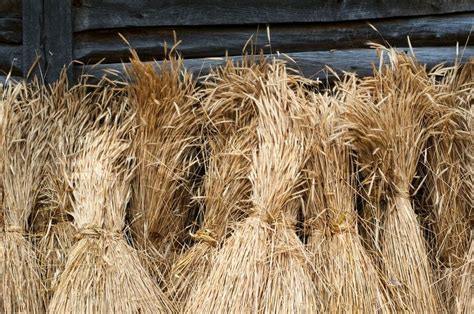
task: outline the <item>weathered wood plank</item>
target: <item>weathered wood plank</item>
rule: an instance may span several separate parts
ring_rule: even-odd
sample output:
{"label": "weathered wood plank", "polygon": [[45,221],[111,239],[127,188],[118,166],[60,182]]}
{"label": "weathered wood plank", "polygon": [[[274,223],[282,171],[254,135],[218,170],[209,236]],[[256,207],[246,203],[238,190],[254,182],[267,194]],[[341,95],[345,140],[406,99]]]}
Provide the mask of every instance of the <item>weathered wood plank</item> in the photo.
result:
{"label": "weathered wood plank", "polygon": [[0,17],[0,42],[7,43],[22,44],[22,21],[20,18],[4,17]]}
{"label": "weathered wood plank", "polygon": [[[414,46],[448,46],[455,45],[457,41],[464,43],[472,30],[474,18],[474,13],[470,13],[441,16],[434,16],[376,20],[371,23],[377,28],[378,33],[364,21],[340,23],[320,23],[293,25],[270,25],[270,42],[265,25],[259,29],[255,26],[223,27],[179,27],[174,29],[178,40],[183,40],[178,49],[184,57],[189,58],[215,56],[223,56],[227,50],[230,55],[237,55],[241,53],[244,46],[252,35],[258,51],[263,48],[266,52],[275,51],[287,52],[358,48],[364,47],[368,41],[381,42],[385,40],[394,46],[407,46],[407,35]],[[164,41],[172,46],[174,40],[173,29],[169,28],[149,28],[147,29],[137,29],[90,31],[75,34],[74,57],[78,60],[95,63],[104,58],[109,63],[127,61],[129,56],[129,47],[118,34],[119,32],[126,37],[132,47],[136,49],[141,57],[146,60],[164,57]]]}
{"label": "weathered wood plank", "polygon": [[[59,1],[55,0],[44,0],[44,33],[43,37],[45,49],[45,66],[46,70],[45,79],[48,82],[52,82],[58,78],[63,67],[68,65],[73,61],[72,45],[73,36],[72,29],[72,0],[63,0]],[[72,78],[72,69],[69,74],[70,78]]]}
{"label": "weathered wood plank", "polygon": [[21,18],[22,12],[22,0],[1,0],[0,3],[0,17],[8,17]]}
{"label": "weathered wood plank", "polygon": [[212,0],[160,0],[156,1],[148,0],[79,0],[75,2],[74,15],[74,32],[92,29],[163,26],[227,25],[266,23],[325,22],[372,19],[381,18],[407,16],[416,16],[467,11],[474,11],[474,0],[400,0],[395,2],[390,0],[302,0],[298,1],[290,0],[236,0],[232,1]]}
{"label": "weathered wood plank", "polygon": [[[371,74],[373,64],[378,64],[379,60],[375,49],[350,49],[346,50],[298,52],[276,56],[282,58],[291,58],[288,62],[290,66],[300,71],[304,76],[314,78],[322,78],[326,77],[325,69],[328,66],[338,72],[346,71],[351,72],[355,72],[362,76]],[[443,62],[450,63],[454,61],[457,56],[455,47],[423,47],[423,48],[413,48],[415,55],[420,62],[430,67]],[[115,79],[123,79],[123,74],[124,64],[101,64],[99,65],[87,65],[76,71],[77,76],[83,73],[99,78],[106,74]],[[197,76],[203,75],[207,73],[211,67],[222,66],[225,62],[225,58],[198,58],[196,59],[188,59],[184,61],[186,68]],[[463,55],[464,60],[474,56],[474,46],[469,46],[464,50]],[[241,59],[241,56],[230,57],[235,60]],[[408,48],[400,48],[403,50],[409,51]]]}
{"label": "weathered wood plank", "polygon": [[23,30],[23,75],[26,79],[29,73],[31,77],[35,75],[41,76],[44,70],[44,48],[42,40],[43,32],[43,0],[23,0],[23,16],[22,20]]}
{"label": "weathered wood plank", "polygon": [[20,75],[22,72],[22,45],[16,45],[0,44],[0,75],[4,75],[11,70],[14,75]]}

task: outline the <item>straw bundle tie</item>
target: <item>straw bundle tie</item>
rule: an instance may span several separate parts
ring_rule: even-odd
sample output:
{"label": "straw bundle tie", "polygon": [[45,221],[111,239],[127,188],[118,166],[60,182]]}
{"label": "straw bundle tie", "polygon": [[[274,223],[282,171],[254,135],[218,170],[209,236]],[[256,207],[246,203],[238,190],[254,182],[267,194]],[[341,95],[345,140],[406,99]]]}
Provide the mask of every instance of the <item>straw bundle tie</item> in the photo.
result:
{"label": "straw bundle tie", "polygon": [[[340,212],[338,216],[337,221],[333,221],[333,222],[329,224],[329,231],[330,231],[332,235],[344,233],[356,233],[356,231],[354,227],[356,219],[355,215],[347,212]],[[333,214],[337,210],[332,209]]]}
{"label": "straw bundle tie", "polygon": [[104,230],[104,229],[97,226],[87,226],[83,228],[80,228],[74,237],[76,240],[80,240],[86,238],[94,238],[98,239],[101,238],[108,239],[119,240],[123,238],[123,236],[121,232],[117,230],[116,231],[112,231]]}
{"label": "straw bundle tie", "polygon": [[310,230],[314,234],[319,233],[319,234],[333,235],[345,233],[357,233],[354,227],[355,223],[355,216],[348,213],[344,213],[341,218],[338,222],[333,222],[328,225],[323,222],[326,218],[321,217],[319,216],[306,219],[304,226],[305,230]]}
{"label": "straw bundle tie", "polygon": [[8,226],[5,228],[5,232],[8,233],[13,233],[22,235],[23,233],[23,228],[21,226],[17,225],[11,225],[13,226]]}
{"label": "straw bundle tie", "polygon": [[218,243],[217,239],[216,241],[217,236],[215,232],[209,229],[199,229],[195,234],[191,234],[191,236],[194,240],[205,243],[213,247],[217,247]]}

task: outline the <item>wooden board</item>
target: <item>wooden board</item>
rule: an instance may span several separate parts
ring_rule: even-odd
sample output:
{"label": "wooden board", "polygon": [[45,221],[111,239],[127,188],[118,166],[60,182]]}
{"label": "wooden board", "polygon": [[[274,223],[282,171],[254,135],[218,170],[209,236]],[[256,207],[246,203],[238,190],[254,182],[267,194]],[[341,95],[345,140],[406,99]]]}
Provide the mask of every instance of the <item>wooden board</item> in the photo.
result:
{"label": "wooden board", "polygon": [[174,43],[173,29],[181,42],[179,50],[185,58],[189,58],[225,55],[226,51],[231,55],[241,54],[243,48],[251,36],[258,49],[263,49],[267,53],[279,51],[283,52],[310,51],[367,47],[366,43],[370,41],[382,43],[384,40],[395,46],[406,46],[408,35],[413,46],[454,46],[457,41],[463,44],[469,36],[473,26],[474,13],[469,13],[440,16],[415,17],[379,20],[371,22],[378,32],[371,27],[364,21],[337,23],[317,23],[297,25],[271,25],[268,34],[266,26],[210,27],[155,28],[91,31],[76,34],[74,44],[74,57],[78,60],[95,63],[106,57],[106,63],[127,61],[129,57],[129,47],[118,34],[119,31],[126,37],[132,47],[136,49],[143,60],[151,60],[164,57],[164,41],[170,46]]}
{"label": "wooden board", "polygon": [[1,0],[0,3],[0,17],[10,17],[21,18],[22,12],[22,0]]}
{"label": "wooden board", "polygon": [[20,75],[22,72],[22,45],[16,45],[0,44],[0,75],[5,75],[11,70],[14,75]]}
{"label": "wooden board", "polygon": [[[44,34],[43,36],[45,48],[45,66],[46,70],[45,79],[48,82],[52,82],[58,78],[64,66],[68,66],[72,62],[73,58],[72,48],[73,44],[72,23],[72,0],[63,0],[59,1],[55,0],[44,0]],[[72,78],[72,71],[69,71],[70,80]]]}
{"label": "wooden board", "polygon": [[388,0],[285,0],[236,0],[232,1],[212,0],[79,0],[75,2],[74,13],[74,32],[94,29],[162,26],[231,25],[266,23],[293,23],[345,21],[407,16],[416,16],[467,11],[474,11],[474,0],[400,0],[396,1]]}
{"label": "wooden board", "polygon": [[23,0],[23,16],[22,21],[23,31],[22,35],[23,41],[23,75],[26,79],[29,73],[32,76],[36,75],[41,76],[44,71],[44,61],[43,30],[43,0]]}
{"label": "wooden board", "polygon": [[20,18],[4,17],[0,17],[0,43],[7,43],[22,44],[22,21]]}
{"label": "wooden board", "polygon": [[[304,76],[314,78],[323,78],[327,76],[325,70],[327,66],[341,73],[342,71],[355,72],[362,76],[370,74],[374,64],[378,64],[379,59],[375,50],[371,49],[349,49],[345,50],[301,52],[291,53],[285,55],[275,56],[277,57],[287,59],[290,66],[300,71]],[[415,48],[414,52],[419,62],[423,63],[430,67],[443,62],[452,63],[457,55],[456,47],[424,47],[422,48]],[[88,65],[82,68],[78,67],[76,71],[76,75],[83,73],[99,78],[106,74],[112,78],[123,80],[123,74],[124,64],[101,64],[99,65]],[[199,58],[185,60],[185,67],[196,76],[207,74],[211,67],[222,66],[225,62],[225,58]],[[469,46],[463,53],[464,60],[474,56],[474,46]],[[237,60],[242,59],[238,55],[231,58]],[[409,48],[400,48],[408,52]]]}

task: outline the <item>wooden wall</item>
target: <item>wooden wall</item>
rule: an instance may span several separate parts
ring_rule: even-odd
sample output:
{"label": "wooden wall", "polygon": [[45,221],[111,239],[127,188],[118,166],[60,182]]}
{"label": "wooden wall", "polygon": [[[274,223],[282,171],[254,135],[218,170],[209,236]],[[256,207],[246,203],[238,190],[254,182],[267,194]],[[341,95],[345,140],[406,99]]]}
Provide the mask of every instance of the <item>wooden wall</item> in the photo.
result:
{"label": "wooden wall", "polygon": [[[69,75],[85,72],[101,75],[106,68],[120,70],[129,57],[128,46],[118,34],[122,33],[145,61],[163,58],[165,44],[172,46],[175,36],[180,41],[179,50],[187,60],[186,64],[195,72],[205,72],[209,66],[221,63],[223,55],[239,56],[247,42],[252,38],[252,49],[263,49],[266,54],[285,54],[295,61],[294,65],[308,76],[321,76],[324,65],[329,65],[338,70],[356,71],[362,74],[369,73],[372,62],[376,60],[375,53],[367,48],[367,42],[388,43],[393,46],[406,47],[408,35],[418,58],[429,65],[452,60],[456,57],[456,43],[464,46],[474,26],[474,0],[362,0],[236,0],[232,1],[208,0],[3,0],[0,6],[0,76],[11,69],[13,75],[26,76],[30,71],[32,64],[37,64],[36,73],[43,73],[48,81],[54,80],[63,65],[76,59],[87,66],[76,65]],[[474,48],[471,41],[464,52],[464,57],[474,56]],[[102,60],[100,67],[90,65]]]}
{"label": "wooden wall", "polygon": [[22,11],[21,0],[4,0],[0,2],[0,75],[3,75],[11,70],[13,75],[21,75],[22,71]]}

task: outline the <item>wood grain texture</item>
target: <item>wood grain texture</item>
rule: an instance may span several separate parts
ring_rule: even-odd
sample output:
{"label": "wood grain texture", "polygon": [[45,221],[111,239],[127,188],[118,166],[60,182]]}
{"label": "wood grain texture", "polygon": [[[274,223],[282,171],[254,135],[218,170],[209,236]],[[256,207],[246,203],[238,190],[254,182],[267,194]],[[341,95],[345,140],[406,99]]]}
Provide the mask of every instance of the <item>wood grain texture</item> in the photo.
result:
{"label": "wood grain texture", "polygon": [[16,45],[0,44],[0,75],[5,75],[11,71],[15,75],[21,75],[22,71],[22,45]]}
{"label": "wood grain texture", "polygon": [[75,2],[74,13],[74,32],[93,29],[165,26],[228,25],[235,25],[265,23],[326,22],[373,19],[380,18],[407,16],[416,16],[467,11],[474,11],[474,0],[399,0],[395,2],[390,0],[298,0],[236,0],[232,1],[212,0],[137,0],[133,1],[125,0],[79,0]]}
{"label": "wood grain texture", "polygon": [[142,59],[147,60],[164,57],[165,41],[170,46],[174,43],[173,29],[176,33],[177,39],[183,41],[179,46],[180,53],[186,58],[217,56],[225,55],[226,51],[231,55],[241,54],[244,46],[251,36],[258,52],[260,48],[268,53],[278,51],[282,52],[309,51],[355,48],[364,48],[369,41],[382,43],[383,39],[394,46],[407,46],[407,35],[414,46],[453,46],[458,42],[464,43],[468,37],[474,24],[474,13],[455,14],[444,16],[433,16],[375,20],[371,22],[378,32],[363,21],[340,23],[283,24],[270,25],[270,41],[265,26],[200,27],[154,28],[88,31],[76,34],[74,45],[74,58],[83,62],[95,63],[105,58],[107,63],[127,61],[130,55],[128,46],[117,33],[119,32],[126,37],[132,47],[137,50]]}
{"label": "wood grain texture", "polygon": [[22,44],[22,22],[21,18],[7,17],[0,17],[0,43],[5,43]]}
{"label": "wood grain texture", "polygon": [[[326,68],[330,67],[334,70],[340,73],[343,71],[354,72],[361,76],[371,74],[373,65],[378,64],[379,60],[376,50],[370,49],[348,49],[346,50],[324,51],[298,52],[292,53],[285,55],[274,56],[286,59],[291,67],[300,71],[304,76],[312,78],[323,78],[327,77]],[[430,67],[443,62],[452,63],[457,56],[455,47],[425,47],[421,48],[414,48],[414,52],[419,62],[425,64]],[[123,80],[124,64],[102,64],[98,65],[90,65],[78,67],[75,75],[86,74],[98,78],[106,75],[114,79]],[[205,75],[211,67],[222,66],[225,62],[225,58],[198,58],[194,59],[188,59],[184,61],[186,69],[196,76]],[[469,45],[463,53],[463,61],[474,56],[474,47]],[[230,58],[237,60],[241,59],[240,55]],[[408,51],[408,48],[400,48],[400,49]]]}
{"label": "wood grain texture", "polygon": [[23,13],[22,22],[23,30],[22,34],[23,50],[23,76],[27,79],[29,72],[31,76],[37,75],[41,76],[44,71],[44,59],[43,30],[43,0],[23,0]]}
{"label": "wood grain texture", "polygon": [[[44,33],[43,38],[45,50],[45,66],[46,70],[45,79],[48,82],[52,82],[58,78],[64,66],[68,66],[72,62],[73,58],[72,48],[73,44],[72,21],[72,0],[63,0],[59,1],[55,0],[44,0]],[[72,70],[69,70],[69,76],[72,80]]]}

